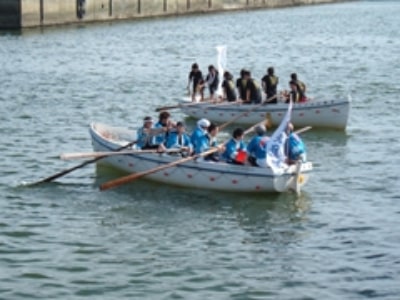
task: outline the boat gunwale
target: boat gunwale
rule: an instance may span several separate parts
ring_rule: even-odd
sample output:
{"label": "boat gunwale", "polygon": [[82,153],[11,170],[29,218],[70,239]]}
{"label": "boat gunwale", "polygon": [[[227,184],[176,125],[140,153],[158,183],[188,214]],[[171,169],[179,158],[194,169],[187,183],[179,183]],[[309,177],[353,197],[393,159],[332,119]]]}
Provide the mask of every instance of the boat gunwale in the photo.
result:
{"label": "boat gunwale", "polygon": [[[211,165],[206,167],[206,163],[202,164],[199,166],[190,165],[185,163],[180,164],[173,167],[179,168],[183,168],[207,172],[211,172],[223,174],[236,175],[248,177],[274,178],[285,177],[290,177],[295,175],[294,171],[289,173],[285,171],[281,174],[265,173],[259,174],[268,169],[249,166],[245,166],[252,171],[248,172],[243,172],[225,169],[223,170],[219,167],[224,166],[239,168],[243,168],[242,166],[238,166],[232,165],[226,163],[225,165],[208,163]],[[94,141],[110,151],[115,151],[115,148],[110,147],[108,144],[112,144],[119,145],[114,142],[108,140],[101,135],[94,127],[95,123],[91,123],[90,128],[90,132],[92,139],[96,140]],[[168,161],[149,157],[150,155],[137,154],[131,153],[133,154],[124,154],[124,156],[130,156],[136,159],[143,160],[151,163],[166,164],[172,161]],[[312,167],[312,162],[307,162],[311,165],[311,169],[302,170],[301,173],[311,173],[313,168]]]}
{"label": "boat gunwale", "polygon": [[[178,107],[182,110],[204,109],[208,109],[216,111],[229,111],[242,112],[244,107],[245,108],[251,109],[251,107],[259,104],[248,104],[238,103],[234,105],[226,106],[213,104],[203,103],[199,102],[200,106],[195,104],[188,106],[184,106]],[[351,101],[347,99],[343,99],[341,100],[332,100],[320,101],[312,103],[298,103],[294,104],[292,109],[293,111],[317,109],[328,108],[339,106],[344,106],[348,107]],[[280,103],[276,104],[266,104],[261,106],[252,112],[279,112],[287,108],[286,103]],[[279,105],[279,107],[272,107],[275,105]]]}

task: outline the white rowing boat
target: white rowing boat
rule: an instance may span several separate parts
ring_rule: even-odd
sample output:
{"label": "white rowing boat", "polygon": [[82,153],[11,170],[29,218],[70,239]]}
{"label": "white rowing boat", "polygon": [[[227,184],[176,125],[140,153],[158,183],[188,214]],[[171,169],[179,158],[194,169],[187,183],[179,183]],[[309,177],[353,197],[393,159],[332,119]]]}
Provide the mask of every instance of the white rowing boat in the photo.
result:
{"label": "white rowing boat", "polygon": [[[250,166],[242,166],[224,163],[207,162],[198,160],[200,161],[189,161],[182,163],[161,171],[149,174],[145,178],[155,181],[173,185],[194,188],[236,192],[284,192],[292,189],[298,193],[307,182],[312,168],[312,162],[303,163],[296,165],[286,166],[278,170],[273,170],[269,168],[262,168]],[[129,173],[137,173],[162,166],[175,161],[182,157],[166,154],[144,153],[139,154],[133,153],[114,156],[108,156],[99,161],[99,163],[104,163]],[[98,123],[92,123],[90,127],[90,132],[92,140],[92,144],[95,151],[115,151],[121,147],[136,139],[136,133],[131,130]]]}
{"label": "white rowing boat", "polygon": [[[216,103],[216,104],[204,102],[192,103],[190,98],[184,98],[179,103],[178,108],[187,115],[197,119],[206,118],[211,121],[218,123],[226,122],[242,114],[245,114],[234,122],[240,124],[255,124],[263,120],[268,119],[273,126],[278,126],[284,117],[288,107],[288,104],[280,102],[276,104],[267,104],[263,105],[251,104],[245,104],[228,102]],[[314,128],[328,128],[344,130],[347,125],[350,109],[351,97],[346,97],[348,98],[323,101],[313,100],[302,103],[297,103],[293,104],[291,121],[296,127],[311,126]],[[251,112],[246,114],[247,110]]]}

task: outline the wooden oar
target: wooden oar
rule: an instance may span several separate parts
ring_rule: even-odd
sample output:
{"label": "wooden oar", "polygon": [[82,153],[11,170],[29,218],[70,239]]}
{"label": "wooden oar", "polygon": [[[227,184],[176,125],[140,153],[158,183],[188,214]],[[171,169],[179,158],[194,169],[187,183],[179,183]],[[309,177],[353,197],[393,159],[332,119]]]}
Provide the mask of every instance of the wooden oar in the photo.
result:
{"label": "wooden oar", "polygon": [[135,173],[113,180],[107,182],[100,185],[100,190],[102,191],[113,188],[126,183],[131,182],[137,179],[150,174],[169,168],[188,161],[193,160],[202,156],[205,156],[212,153],[216,152],[219,148],[212,148],[212,149],[197,155],[187,157],[152,169],[137,173]]}
{"label": "wooden oar", "polygon": [[[117,186],[128,183],[150,174],[155,173],[168,168],[196,159],[200,157],[203,157],[218,151],[221,146],[225,145],[228,141],[227,141],[217,146],[219,147],[214,147],[206,151],[193,156],[191,156],[169,163],[155,168],[137,173],[135,173],[106,182],[100,185],[100,190],[102,191],[117,187]],[[256,126],[265,122],[266,121],[262,121],[246,130],[243,135],[245,135],[252,131]]]}
{"label": "wooden oar", "polygon": [[311,126],[307,126],[305,127],[304,127],[295,131],[294,132],[294,133],[299,134],[309,130],[313,128]]}
{"label": "wooden oar", "polygon": [[[50,176],[35,182],[28,184],[31,186],[36,185],[47,182],[50,182],[58,178],[70,173],[87,165],[90,164],[94,163],[103,158],[107,156],[100,156],[93,159],[84,162],[74,167],[66,169],[62,171]],[[116,151],[120,151],[125,149],[134,145],[137,141],[135,140],[120,148],[116,149]]]}
{"label": "wooden oar", "polygon": [[182,152],[183,150],[179,148],[170,148],[172,149],[167,149],[163,151],[160,151],[156,149],[135,150],[125,151],[120,151],[114,152],[116,151],[102,152],[88,152],[68,153],[64,153],[60,155],[60,159],[65,160],[70,160],[86,158],[90,158],[105,157],[119,155],[139,154],[154,153],[175,153]]}
{"label": "wooden oar", "polygon": [[157,112],[166,110],[178,108],[190,106],[201,104],[207,104],[214,103],[214,100],[211,101],[196,102],[192,102],[188,103],[174,105],[170,106],[166,106],[157,108],[154,110],[157,111]]}

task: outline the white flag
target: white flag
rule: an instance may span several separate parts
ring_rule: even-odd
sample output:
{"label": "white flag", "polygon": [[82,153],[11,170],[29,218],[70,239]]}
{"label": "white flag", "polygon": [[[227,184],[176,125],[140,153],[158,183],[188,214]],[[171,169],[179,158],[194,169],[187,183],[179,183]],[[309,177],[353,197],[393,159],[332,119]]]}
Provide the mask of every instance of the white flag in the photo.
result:
{"label": "white flag", "polygon": [[225,46],[217,46],[216,48],[218,53],[217,60],[217,68],[219,75],[219,80],[218,87],[216,93],[217,96],[223,96],[222,86],[223,78],[223,74],[226,69],[227,65],[227,47]]}
{"label": "white flag", "polygon": [[287,112],[286,113],[278,128],[274,132],[268,142],[267,147],[267,163],[270,168],[275,172],[283,172],[282,169],[286,164],[285,162],[286,158],[285,149],[285,145],[287,138],[286,130],[287,126],[291,119],[292,105],[293,107],[292,101],[290,101]]}

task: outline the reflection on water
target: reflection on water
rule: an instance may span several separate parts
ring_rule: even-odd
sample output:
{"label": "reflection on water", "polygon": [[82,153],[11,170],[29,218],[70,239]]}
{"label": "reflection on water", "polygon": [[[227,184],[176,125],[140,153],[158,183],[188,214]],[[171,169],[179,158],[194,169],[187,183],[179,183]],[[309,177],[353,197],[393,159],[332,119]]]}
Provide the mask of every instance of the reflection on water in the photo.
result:
{"label": "reflection on water", "polygon": [[[109,191],[101,192],[105,194],[113,194],[118,195],[119,200],[123,194],[125,199],[129,199],[133,202],[149,202],[145,205],[159,205],[173,207],[176,209],[187,209],[199,211],[206,213],[218,214],[222,212],[229,215],[229,219],[235,219],[244,230],[255,226],[270,226],[281,223],[296,223],[301,222],[307,219],[306,214],[310,210],[312,200],[310,195],[304,191],[299,197],[293,192],[283,193],[266,193],[262,194],[246,193],[238,193],[220,192],[197,189],[190,189],[162,184],[143,179],[141,179]],[[109,180],[117,178],[127,174],[103,165],[96,166],[96,174],[94,186],[98,186],[102,183]]]}

